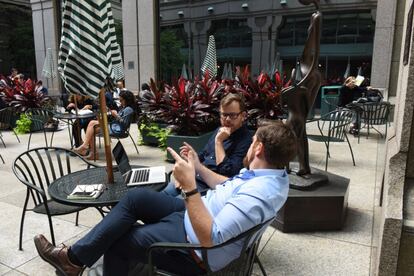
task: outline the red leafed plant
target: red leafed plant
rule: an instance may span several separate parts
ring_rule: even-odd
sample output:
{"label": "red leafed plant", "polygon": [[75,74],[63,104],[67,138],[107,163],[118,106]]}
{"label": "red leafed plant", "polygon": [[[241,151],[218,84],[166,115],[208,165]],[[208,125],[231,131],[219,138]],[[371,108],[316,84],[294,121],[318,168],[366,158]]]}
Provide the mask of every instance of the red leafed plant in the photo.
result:
{"label": "red leafed plant", "polygon": [[242,72],[239,66],[236,71],[236,90],[244,95],[248,112],[248,122],[251,127],[256,128],[257,126],[257,121],[261,119],[278,119],[283,113],[280,98],[282,89],[288,85],[283,83],[283,82],[279,72],[275,72],[272,78],[266,73],[262,72],[254,81],[250,76],[250,72],[247,65]]}
{"label": "red leafed plant", "polygon": [[196,135],[213,130],[218,125],[218,98],[216,94],[218,85],[217,81],[211,81],[205,79],[202,81],[196,80],[193,82],[181,78],[171,86],[165,85],[166,99],[166,110],[163,117],[166,122],[171,125],[172,130],[179,135]]}
{"label": "red leafed plant", "polygon": [[24,83],[20,83],[17,78],[12,81],[8,81],[6,78],[2,77],[1,80],[0,91],[0,95],[5,103],[11,106],[15,107],[18,112],[23,112],[31,108],[40,108],[49,101],[50,98],[46,96],[42,93],[35,90],[35,83],[30,79],[26,80]]}

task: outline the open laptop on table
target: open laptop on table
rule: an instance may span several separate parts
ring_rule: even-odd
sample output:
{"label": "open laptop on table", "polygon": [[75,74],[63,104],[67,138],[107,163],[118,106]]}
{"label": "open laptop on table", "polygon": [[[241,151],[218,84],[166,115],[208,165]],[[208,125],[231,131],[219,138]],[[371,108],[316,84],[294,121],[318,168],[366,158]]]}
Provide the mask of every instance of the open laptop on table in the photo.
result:
{"label": "open laptop on table", "polygon": [[161,184],[166,182],[165,166],[161,166],[140,168],[136,168],[132,169],[130,165],[128,157],[125,150],[120,142],[118,141],[112,152],[119,169],[124,179],[125,184],[128,186],[139,186],[144,185]]}

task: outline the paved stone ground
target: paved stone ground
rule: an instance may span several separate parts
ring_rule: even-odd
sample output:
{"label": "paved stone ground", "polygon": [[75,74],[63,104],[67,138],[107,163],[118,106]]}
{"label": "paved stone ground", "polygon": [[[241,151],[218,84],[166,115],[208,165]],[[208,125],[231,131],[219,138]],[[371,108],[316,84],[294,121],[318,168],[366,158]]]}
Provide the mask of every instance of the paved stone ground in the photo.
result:
{"label": "paved stone ground", "polygon": [[[374,200],[377,188],[376,173],[377,160],[383,160],[384,156],[377,157],[382,141],[376,133],[367,139],[363,135],[359,145],[356,138],[350,137],[357,165],[353,166],[347,143],[336,143],[332,145],[328,171],[350,178],[348,215],[342,231],[284,234],[270,227],[263,236],[259,256],[269,275],[370,275],[371,251],[376,249],[372,242]],[[7,148],[0,147],[0,151],[6,163],[0,165],[0,275],[55,275],[54,269],[38,257],[33,242],[34,234],[43,233],[50,238],[46,216],[27,212],[23,240],[23,251],[18,251],[18,239],[20,219],[26,188],[16,178],[11,169],[14,158],[27,149],[28,134],[20,136],[21,144],[18,143],[12,132],[3,130],[3,135]],[[79,227],[74,224],[75,214],[52,218],[57,243],[71,244],[84,234],[102,218],[95,209],[88,209],[80,213]],[[141,154],[137,155],[130,139],[122,140],[132,164],[158,165],[165,164],[169,170],[173,165],[165,161],[165,153],[157,148],[142,146],[138,146]],[[313,167],[324,169],[326,151],[324,144],[310,141],[310,160]],[[67,130],[64,129],[55,133],[54,146],[70,147]],[[31,147],[44,146],[43,133],[34,133]],[[132,126],[132,136],[138,138],[137,126]],[[317,133],[316,127],[312,125],[307,127],[310,133]],[[257,267],[253,274],[260,275]],[[104,154],[101,149],[101,160]],[[103,160],[98,163],[104,164]]]}

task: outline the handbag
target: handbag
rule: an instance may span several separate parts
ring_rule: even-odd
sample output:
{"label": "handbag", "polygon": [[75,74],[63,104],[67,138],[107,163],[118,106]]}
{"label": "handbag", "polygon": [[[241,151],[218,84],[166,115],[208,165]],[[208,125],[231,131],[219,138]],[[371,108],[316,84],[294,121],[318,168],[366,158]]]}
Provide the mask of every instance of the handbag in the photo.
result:
{"label": "handbag", "polygon": [[112,133],[117,134],[119,134],[123,132],[122,129],[122,127],[120,123],[116,121],[114,121],[110,123],[110,128]]}

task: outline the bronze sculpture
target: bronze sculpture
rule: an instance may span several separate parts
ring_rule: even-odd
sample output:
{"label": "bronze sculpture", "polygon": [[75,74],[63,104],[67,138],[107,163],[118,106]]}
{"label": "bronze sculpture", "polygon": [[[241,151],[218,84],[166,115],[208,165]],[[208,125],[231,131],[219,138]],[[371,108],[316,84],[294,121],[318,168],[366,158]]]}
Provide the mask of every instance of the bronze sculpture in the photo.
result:
{"label": "bronze sculpture", "polygon": [[300,3],[305,5],[314,4],[317,10],[312,14],[308,31],[308,36],[301,58],[296,67],[292,72],[293,85],[282,90],[282,102],[287,105],[289,112],[287,122],[293,129],[297,137],[297,143],[299,168],[295,175],[300,176],[310,175],[311,171],[309,163],[309,151],[306,130],[306,121],[308,113],[313,105],[319,89],[321,81],[321,75],[318,69],[320,48],[320,38],[322,14],[319,11],[319,0],[299,0]]}

